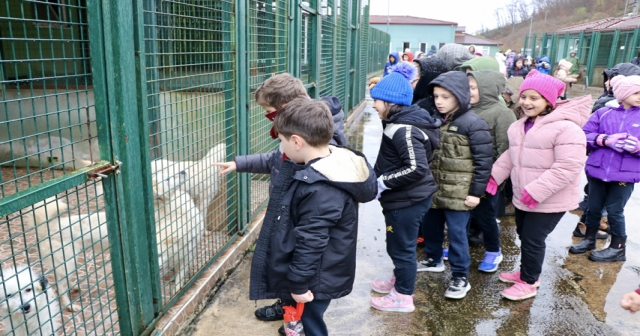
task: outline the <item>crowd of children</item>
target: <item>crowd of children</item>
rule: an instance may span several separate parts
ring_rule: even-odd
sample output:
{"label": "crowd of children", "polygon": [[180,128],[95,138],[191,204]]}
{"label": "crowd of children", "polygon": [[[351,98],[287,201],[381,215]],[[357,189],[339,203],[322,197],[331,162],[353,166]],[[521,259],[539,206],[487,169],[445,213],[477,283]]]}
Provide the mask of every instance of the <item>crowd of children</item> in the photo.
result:
{"label": "crowd of children", "polygon": [[[275,304],[257,309],[256,318],[267,321],[283,319],[283,305],[305,304],[302,321],[307,335],[329,335],[323,316],[331,300],[349,295],[354,285],[358,223],[358,204],[378,199],[385,219],[387,252],[394,265],[393,274],[371,282],[372,291],[386,295],[371,297],[370,306],[381,311],[412,312],[417,272],[444,272],[446,259],[452,272],[444,297],[462,300],[472,286],[467,278],[470,271],[469,230],[481,232],[486,253],[478,268],[481,272],[496,272],[502,259],[498,220],[499,201],[507,195],[515,208],[516,231],[520,240],[521,258],[519,271],[498,274],[499,280],[513,284],[500,293],[508,300],[523,300],[535,296],[542,281],[540,277],[545,254],[545,240],[567,211],[577,209],[581,196],[581,175],[586,166],[589,196],[583,221],[587,228],[582,241],[569,248],[571,253],[579,254],[594,250],[602,213],[606,209],[612,237],[610,247],[589,254],[590,261],[608,262],[625,260],[626,234],[623,210],[640,176],[640,67],[628,62],[606,71],[605,91],[592,115],[590,95],[564,101],[567,84],[577,77],[570,60],[561,63],[555,77],[550,75],[549,59],[541,58],[542,71],[528,66],[512,52],[500,58],[480,57],[461,45],[448,44],[428,55],[392,52],[384,69],[384,77],[372,82],[371,99],[384,127],[380,147],[374,167],[358,152],[346,148],[341,104],[336,97],[310,99],[301,81],[288,74],[275,75],[263,83],[255,93],[255,98],[273,124],[270,135],[281,142],[278,151],[236,157],[233,162],[219,163],[221,175],[232,171],[271,174],[270,198],[252,261],[249,293],[250,299],[279,299]],[[640,310],[640,291],[626,294],[621,305],[633,311]],[[517,89],[510,88],[505,76],[524,77]],[[417,260],[418,237],[424,242],[425,259]],[[506,107],[516,101],[515,112]],[[449,247],[444,247],[446,227]]]}

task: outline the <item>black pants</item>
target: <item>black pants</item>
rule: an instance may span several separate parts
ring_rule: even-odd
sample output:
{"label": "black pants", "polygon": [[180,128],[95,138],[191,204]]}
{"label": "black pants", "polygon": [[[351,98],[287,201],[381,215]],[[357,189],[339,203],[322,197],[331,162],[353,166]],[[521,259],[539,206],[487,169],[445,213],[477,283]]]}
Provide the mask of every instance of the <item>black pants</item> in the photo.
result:
{"label": "black pants", "polygon": [[586,212],[586,221],[585,223],[587,227],[599,227],[603,208],[607,210],[608,223],[613,236],[622,237],[626,237],[626,233],[624,212],[624,208],[630,197],[634,189],[634,183],[614,182],[605,182],[599,179],[589,177],[589,193],[588,204]]}
{"label": "black pants", "polygon": [[417,241],[418,233],[423,219],[431,207],[432,197],[426,199],[406,208],[393,210],[383,211],[387,227],[386,234],[387,252],[394,264],[394,274],[396,278],[395,288],[398,293],[406,295],[412,295],[414,291],[417,273]]}
{"label": "black pants", "polygon": [[471,211],[471,217],[470,222],[472,226],[477,226],[483,234],[485,250],[488,252],[499,252],[500,250],[499,232],[498,225],[496,221],[496,205],[499,198],[504,196],[499,192],[494,195],[487,193],[481,197],[478,206]]}
{"label": "black pants", "polygon": [[521,279],[529,284],[534,284],[539,278],[544,260],[546,245],[545,241],[547,237],[554,229],[565,213],[566,212],[550,213],[539,213],[522,211],[516,208],[516,225],[517,233],[521,242]]}
{"label": "black pants", "polygon": [[327,336],[329,335],[327,327],[323,317],[325,312],[330,304],[331,300],[313,300],[313,301],[305,303],[303,313],[301,318],[305,333],[305,335],[312,336]]}

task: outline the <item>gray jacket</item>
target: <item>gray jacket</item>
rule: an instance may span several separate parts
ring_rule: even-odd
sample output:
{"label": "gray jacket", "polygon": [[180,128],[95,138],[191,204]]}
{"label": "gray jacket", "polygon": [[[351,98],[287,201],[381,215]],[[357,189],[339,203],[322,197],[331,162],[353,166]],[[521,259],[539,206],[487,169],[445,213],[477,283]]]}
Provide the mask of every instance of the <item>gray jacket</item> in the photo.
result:
{"label": "gray jacket", "polygon": [[[270,184],[269,188],[270,194],[283,162],[282,153],[280,148],[272,152],[248,155],[244,156],[236,156],[234,161],[236,162],[237,172],[246,172],[258,174],[270,174]],[[343,147],[347,145],[344,123],[344,113],[341,105],[339,101],[336,97],[326,97],[321,99],[328,104],[333,116],[334,126],[334,134],[330,144]]]}

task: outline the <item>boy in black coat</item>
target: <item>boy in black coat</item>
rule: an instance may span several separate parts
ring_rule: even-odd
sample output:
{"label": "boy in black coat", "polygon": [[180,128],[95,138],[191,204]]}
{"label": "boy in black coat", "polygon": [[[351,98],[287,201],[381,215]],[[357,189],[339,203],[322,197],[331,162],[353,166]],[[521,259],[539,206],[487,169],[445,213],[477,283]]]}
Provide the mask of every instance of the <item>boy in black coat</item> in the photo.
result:
{"label": "boy in black coat", "polygon": [[274,121],[274,129],[281,141],[281,147],[288,158],[283,162],[271,195],[252,261],[250,281],[250,300],[277,298],[305,303],[302,321],[306,335],[329,335],[322,317],[331,300],[348,295],[352,290],[355,274],[358,214],[358,203],[372,201],[377,195],[377,184],[375,173],[362,154],[350,150],[329,145],[333,132],[333,123],[331,113],[325,103],[302,98],[287,104],[277,115]]}

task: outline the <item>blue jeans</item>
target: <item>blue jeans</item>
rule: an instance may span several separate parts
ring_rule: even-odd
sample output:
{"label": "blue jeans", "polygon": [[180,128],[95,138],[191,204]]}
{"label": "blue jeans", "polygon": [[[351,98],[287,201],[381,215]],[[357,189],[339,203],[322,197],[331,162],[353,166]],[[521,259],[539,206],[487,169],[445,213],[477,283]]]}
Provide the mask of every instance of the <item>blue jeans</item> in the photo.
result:
{"label": "blue jeans", "polygon": [[432,196],[426,199],[406,208],[386,211],[383,211],[387,228],[386,231],[387,253],[391,258],[395,267],[394,272],[396,279],[395,288],[398,293],[406,295],[412,295],[414,291],[417,273],[417,251],[416,253],[418,232],[423,218],[430,209],[432,201]]}
{"label": "blue jeans", "polygon": [[608,221],[613,236],[622,237],[626,237],[626,233],[624,212],[624,208],[630,197],[634,189],[634,183],[614,182],[606,182],[596,178],[589,177],[589,193],[588,204],[586,212],[586,221],[585,223],[587,227],[599,227],[603,208],[606,208]]}
{"label": "blue jeans", "polygon": [[483,234],[485,250],[488,252],[500,252],[500,247],[499,232],[498,225],[496,221],[496,206],[500,197],[504,197],[502,193],[498,192],[495,196],[487,193],[480,198],[480,203],[471,212],[470,224],[475,225],[480,229]]}
{"label": "blue jeans", "polygon": [[448,259],[452,272],[453,276],[463,277],[467,276],[470,264],[469,246],[467,236],[467,226],[470,216],[470,211],[458,211],[442,209],[431,209],[423,220],[423,237],[425,240],[425,246],[424,251],[428,257],[436,260],[442,257],[442,246],[444,242],[444,226],[446,221],[448,227],[449,251]]}
{"label": "blue jeans", "polygon": [[305,335],[312,336],[328,336],[328,330],[325,322],[323,317],[325,312],[330,304],[331,300],[313,300],[313,301],[305,303],[303,313],[301,319],[303,327],[304,327]]}

